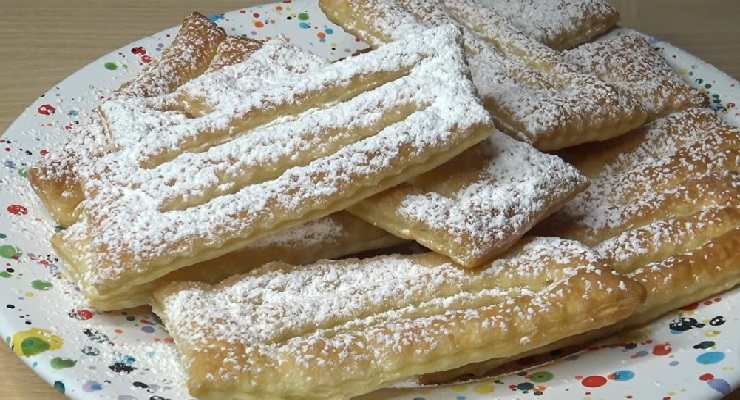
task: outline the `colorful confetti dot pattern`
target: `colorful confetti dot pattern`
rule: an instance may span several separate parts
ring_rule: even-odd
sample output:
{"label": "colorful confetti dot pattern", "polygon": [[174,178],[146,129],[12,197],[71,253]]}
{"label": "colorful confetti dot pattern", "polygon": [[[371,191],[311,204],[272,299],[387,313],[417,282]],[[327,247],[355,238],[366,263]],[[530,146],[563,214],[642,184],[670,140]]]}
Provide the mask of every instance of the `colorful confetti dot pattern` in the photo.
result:
{"label": "colorful confetti dot pattern", "polygon": [[[76,288],[61,278],[60,261],[44,238],[63,228],[52,223],[27,183],[27,167],[61,143],[65,135],[105,94],[155,59],[173,38],[175,29],[169,29],[110,53],[43,93],[0,138],[0,272],[0,334],[15,353],[58,391],[75,399],[152,400],[189,399],[172,340],[153,314],[145,308],[100,314],[85,307]],[[416,400],[535,399],[714,399],[740,387],[740,290],[735,290],[676,311],[636,332],[627,333],[545,366],[501,377],[432,389],[384,391],[369,398]],[[295,44],[328,59],[340,59],[365,47],[325,18],[314,0],[285,2],[229,12],[209,17],[232,35],[242,34],[259,40],[283,35]],[[689,82],[708,93],[712,107],[732,123],[740,126],[740,89],[738,83],[707,64],[665,43],[652,41],[671,64]]]}

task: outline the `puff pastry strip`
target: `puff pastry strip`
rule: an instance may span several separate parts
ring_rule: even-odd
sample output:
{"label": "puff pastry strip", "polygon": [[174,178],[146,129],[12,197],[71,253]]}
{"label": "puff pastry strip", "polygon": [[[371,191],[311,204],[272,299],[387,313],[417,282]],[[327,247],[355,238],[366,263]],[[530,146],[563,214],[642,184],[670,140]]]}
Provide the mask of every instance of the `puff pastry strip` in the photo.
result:
{"label": "puff pastry strip", "polygon": [[487,8],[481,8],[466,0],[381,0],[359,1],[320,0],[319,5],[331,20],[373,46],[398,38],[425,27],[448,23],[456,24],[464,29],[466,50],[474,83],[487,106],[493,114],[500,129],[543,150],[552,150],[592,141],[604,140],[624,133],[641,125],[647,116],[638,101],[630,94],[591,75],[581,73],[574,67],[564,63],[558,53],[516,31],[504,18]]}
{"label": "puff pastry strip", "polygon": [[576,239],[593,246],[618,271],[635,277],[648,288],[648,297],[644,306],[634,318],[635,323],[643,322],[668,311],[740,283],[740,269],[736,248],[740,223],[740,175],[738,163],[740,159],[740,130],[721,121],[711,110],[691,109],[658,120],[637,131],[597,149],[593,147],[569,150],[570,160],[592,180],[591,186],[543,225],[542,231]]}
{"label": "puff pastry strip", "polygon": [[208,67],[216,52],[219,45],[226,37],[225,31],[200,13],[194,12],[184,20],[176,36],[170,46],[163,51],[160,58],[147,65],[134,79],[122,85],[119,91],[125,95],[146,97],[166,94],[171,92],[189,80],[202,74]]}
{"label": "puff pastry strip", "polygon": [[[444,25],[384,46],[380,49],[302,73],[270,67],[278,56],[293,60],[299,54],[281,42],[267,43],[243,63],[201,76],[179,89],[173,104],[203,111],[202,116],[152,108],[148,100],[129,98],[111,100],[100,106],[110,135],[117,146],[84,183],[86,195],[82,220],[52,238],[53,245],[77,273],[88,298],[150,282],[175,270],[235,251],[262,237],[325,216],[437,166],[484,139],[491,130],[489,115],[479,102],[467,71],[459,41],[459,30]],[[241,75],[242,70],[253,70],[260,73]]]}
{"label": "puff pastry strip", "polygon": [[[88,295],[89,304],[99,310],[116,310],[149,304],[155,287],[177,281],[200,281],[214,284],[228,277],[246,272],[273,261],[279,261],[297,265],[309,263],[321,259],[336,258],[398,245],[403,241],[344,212],[340,212],[256,241],[244,248],[217,258],[179,269],[153,281],[108,292],[101,296],[95,297]],[[78,276],[74,267],[64,270],[86,293],[95,293],[84,286],[86,281]]]}
{"label": "puff pastry strip", "polygon": [[[183,23],[172,43],[163,53],[162,58],[151,63],[131,81],[124,84],[114,96],[149,96],[169,93],[178,86],[206,70],[214,70],[243,60],[261,44],[256,41],[244,38],[224,37],[222,30],[205,17],[197,13],[192,13]],[[58,223],[67,226],[75,222],[78,217],[77,207],[85,197],[82,187],[83,171],[93,167],[101,157],[111,151],[113,147],[104,129],[103,123],[97,114],[92,114],[86,122],[76,126],[71,133],[72,139],[60,149],[41,159],[29,172],[31,184],[52,216]]]}
{"label": "puff pastry strip", "polygon": [[563,53],[565,61],[580,68],[587,73],[593,73],[603,80],[618,86],[631,93],[638,99],[649,115],[649,120],[689,108],[707,106],[707,97],[691,87],[677,74],[660,54],[653,48],[642,34],[629,29],[617,29],[593,42],[584,44],[572,50]]}
{"label": "puff pastry strip", "polygon": [[561,49],[571,48],[583,43],[587,42],[614,27],[619,20],[619,12],[606,0],[550,0],[546,1],[534,0],[494,0],[485,2],[476,1],[479,5],[491,8],[511,21],[513,25],[529,36],[554,48]]}
{"label": "puff pastry strip", "polygon": [[639,304],[643,294],[640,285],[605,268],[594,254],[576,242],[553,238],[537,238],[522,243],[515,250],[479,271],[464,270],[436,253],[408,256],[393,255],[361,260],[325,261],[297,267],[274,263],[242,276],[233,277],[215,286],[189,282],[174,283],[156,292],[153,307],[165,323],[184,359],[191,394],[203,399],[243,398],[258,399],[346,399],[422,373],[443,370],[480,360],[509,356],[627,317]]}
{"label": "puff pastry strip", "polygon": [[[577,239],[592,246],[605,262],[617,271],[639,282],[646,289],[646,300],[633,315],[617,324],[535,350],[530,354],[540,354],[556,348],[582,344],[650,321],[672,310],[700,300],[740,284],[740,177],[737,171],[740,158],[740,131],[720,121],[710,110],[691,109],[658,120],[634,132],[611,141],[568,149],[566,157],[591,178],[591,185],[551,218],[534,229],[541,233],[554,234]],[[420,382],[431,384],[447,383],[468,376],[484,376],[519,357],[492,360],[452,370],[420,377]]]}
{"label": "puff pastry strip", "polygon": [[349,211],[370,223],[398,236],[414,240],[437,253],[442,254],[467,267],[479,266],[510,247],[538,222],[560,208],[586,185],[586,179],[575,169],[556,156],[541,153],[532,147],[496,131],[488,139],[463,153],[451,161],[427,173],[365,200],[351,207]]}

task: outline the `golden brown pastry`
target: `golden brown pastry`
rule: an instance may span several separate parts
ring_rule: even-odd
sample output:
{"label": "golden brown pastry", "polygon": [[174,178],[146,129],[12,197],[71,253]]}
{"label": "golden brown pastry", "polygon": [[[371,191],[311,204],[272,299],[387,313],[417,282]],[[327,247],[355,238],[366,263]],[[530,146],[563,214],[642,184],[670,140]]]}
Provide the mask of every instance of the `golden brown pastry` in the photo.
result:
{"label": "golden brown pastry", "polygon": [[631,93],[603,81],[592,75],[582,73],[575,67],[564,62],[559,53],[517,31],[507,20],[489,8],[481,8],[469,0],[322,0],[318,3],[330,19],[373,46],[398,38],[426,27],[452,23],[463,28],[466,50],[473,80],[486,105],[494,116],[499,129],[542,150],[553,150],[593,141],[605,140],[625,133],[639,126],[645,121],[647,114]]}
{"label": "golden brown pastry", "polygon": [[626,318],[640,304],[644,292],[638,284],[607,269],[591,251],[577,242],[553,238],[535,238],[526,241],[485,268],[474,271],[462,269],[441,256],[431,253],[409,256],[391,255],[361,260],[324,261],[297,267],[275,262],[245,275],[234,277],[214,286],[195,282],[182,282],[169,285],[155,292],[154,311],[162,318],[182,355],[191,394],[202,399],[244,398],[257,399],[347,399],[423,373],[445,370],[473,362],[518,354]]}
{"label": "golden brown pastry", "polygon": [[572,50],[563,53],[565,61],[580,68],[584,73],[593,73],[606,82],[616,85],[633,94],[640,102],[648,115],[650,121],[665,115],[690,108],[707,106],[706,96],[690,86],[677,74],[660,54],[651,46],[646,38],[638,32],[627,29],[618,29],[593,42],[582,45]]}
{"label": "golden brown pastry", "polygon": [[72,268],[65,271],[87,294],[89,305],[99,310],[117,310],[149,304],[155,287],[177,281],[198,281],[210,283],[216,283],[230,276],[241,274],[273,261],[279,261],[297,265],[309,263],[321,259],[331,259],[399,245],[404,241],[368,224],[346,212],[340,212],[255,241],[243,249],[216,258],[179,269],[153,281],[135,285],[128,285],[120,290],[112,290],[99,295],[93,290],[85,286],[88,281],[75,275],[76,271]]}
{"label": "golden brown pastry", "polygon": [[[225,38],[224,31],[207,18],[197,12],[186,18],[170,46],[163,51],[162,57],[149,64],[133,79],[122,86],[115,95],[142,97],[168,94],[182,84],[208,70],[213,70],[242,61],[258,47],[259,42],[243,38]],[[78,171],[92,168],[99,158],[111,151],[112,147],[99,116],[93,115],[87,123],[76,126],[72,134],[73,139],[59,150],[51,153],[30,169],[29,177],[33,187],[52,216],[59,223],[68,227],[78,219],[77,207],[85,197]]]}
{"label": "golden brown pastry", "polygon": [[147,65],[134,79],[122,85],[120,92],[127,95],[148,97],[166,94],[171,92],[186,82],[200,75],[207,69],[216,53],[219,46],[226,37],[225,31],[200,13],[194,12],[185,19],[171,45],[164,50],[160,58]]}
{"label": "golden brown pastry", "polygon": [[575,169],[556,156],[543,154],[524,142],[517,141],[496,130],[487,140],[475,146],[444,165],[400,185],[364,200],[348,209],[356,216],[397,236],[413,240],[438,253],[449,257],[465,267],[478,267],[511,247],[534,225],[560,208],[587,184],[586,179]]}
{"label": "golden brown pastry", "polygon": [[593,247],[618,271],[636,279],[648,289],[646,304],[626,323],[631,325],[646,322],[666,312],[735,286],[740,282],[740,254],[736,251],[740,233],[740,176],[738,169],[740,158],[740,131],[722,121],[709,109],[690,109],[658,120],[626,136],[604,144],[599,150],[594,146],[572,149],[566,155],[592,182],[590,187],[544,224],[543,231],[578,240]]}
{"label": "golden brown pastry", "polygon": [[740,156],[740,131],[722,122],[711,110],[691,109],[658,120],[632,133],[608,142],[577,147],[563,154],[591,179],[591,185],[559,212],[535,229],[542,233],[576,239],[591,246],[615,270],[640,283],[646,289],[647,299],[632,316],[616,324],[563,340],[518,356],[501,358],[419,377],[419,382],[427,384],[448,383],[463,378],[484,376],[521,357],[540,354],[567,346],[577,346],[650,321],[672,310],[700,300],[740,284],[740,195],[740,176],[737,169]]}
{"label": "golden brown pastry", "polygon": [[552,47],[558,49],[572,48],[582,43],[587,42],[614,27],[619,20],[619,12],[606,0],[502,0],[482,1],[478,0],[474,2],[485,7],[489,7],[508,19],[516,27],[527,35]]}
{"label": "golden brown pastry", "polygon": [[490,118],[477,97],[469,79],[457,28],[443,25],[361,55],[330,64],[318,65],[282,41],[267,42],[244,62],[193,79],[164,100],[121,97],[103,102],[99,111],[115,150],[104,156],[96,165],[83,173],[84,199],[81,220],[53,237],[52,243],[79,281],[85,295],[92,299],[151,282],[173,271],[241,249],[259,239],[343,209],[360,200],[438,166],[484,139],[491,130]]}

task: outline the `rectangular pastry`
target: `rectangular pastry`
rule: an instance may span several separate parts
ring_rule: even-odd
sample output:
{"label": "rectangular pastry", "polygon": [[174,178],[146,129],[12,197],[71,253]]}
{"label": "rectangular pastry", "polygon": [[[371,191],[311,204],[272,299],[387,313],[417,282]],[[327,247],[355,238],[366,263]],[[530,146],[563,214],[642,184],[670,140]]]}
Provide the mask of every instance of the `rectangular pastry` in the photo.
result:
{"label": "rectangular pastry", "polygon": [[[343,209],[359,201],[446,162],[484,139],[491,131],[490,118],[477,97],[469,78],[457,28],[442,26],[412,35],[371,52],[317,67],[312,63],[302,64],[301,53],[279,41],[264,44],[247,61],[200,76],[185,84],[166,100],[120,97],[105,102],[99,107],[107,135],[115,146],[85,175],[81,220],[53,237],[52,243],[79,281],[89,299],[156,280],[172,271],[244,248],[253,241]],[[274,68],[276,57],[296,60],[296,68]]]}
{"label": "rectangular pastry", "polygon": [[135,77],[120,88],[119,92],[126,95],[147,97],[168,94],[189,80],[202,74],[209,66],[216,53],[219,46],[226,38],[225,31],[200,13],[194,12],[184,20],[171,45],[164,50],[159,58],[150,63]]}
{"label": "rectangular pastry", "polygon": [[155,287],[177,281],[200,281],[214,284],[230,276],[241,274],[273,261],[279,261],[299,265],[313,262],[320,259],[330,259],[401,245],[404,241],[345,212],[339,212],[255,241],[240,250],[206,261],[176,270],[155,280],[136,285],[128,285],[120,290],[112,290],[94,295],[95,291],[86,286],[87,282],[84,277],[76,276],[74,268],[65,271],[86,294],[90,306],[103,311],[124,309],[149,304]]}
{"label": "rectangular pastry", "polygon": [[595,254],[577,242],[553,238],[531,238],[485,268],[474,271],[462,269],[441,256],[431,253],[409,256],[391,255],[361,260],[322,261],[302,267],[272,263],[250,273],[228,279],[215,286],[196,282],[173,283],[155,292],[153,309],[162,318],[182,355],[191,394],[202,399],[244,398],[257,399],[343,399],[366,393],[404,379],[428,372],[445,370],[485,359],[510,356],[626,318],[640,304],[643,294],[640,285],[605,268]]}
{"label": "rectangular pastry", "polygon": [[574,49],[563,53],[564,60],[578,67],[585,73],[590,73],[633,94],[640,102],[647,113],[650,121],[665,115],[689,108],[707,106],[707,97],[697,90],[690,87],[652,46],[644,36],[638,32],[628,29],[617,29],[593,42],[584,44]]}
{"label": "rectangular pastry", "polygon": [[348,209],[353,214],[399,237],[411,239],[436,252],[447,256],[465,267],[476,267],[507,250],[538,222],[560,208],[579,191],[586,187],[586,179],[575,169],[556,156],[544,154],[525,143],[517,141],[495,130],[487,140],[475,146],[444,165],[395,187],[364,200]]}
{"label": "rectangular pastry", "polygon": [[740,284],[740,185],[738,162],[740,158],[740,131],[722,122],[711,110],[691,109],[658,120],[632,133],[608,142],[577,147],[567,150],[566,157],[591,178],[591,185],[559,212],[535,229],[539,232],[577,239],[592,246],[605,263],[624,275],[640,283],[646,291],[646,300],[633,315],[617,324],[565,339],[521,355],[496,359],[419,377],[419,383],[430,384],[449,383],[462,378],[481,377],[496,371],[502,366],[524,356],[534,355],[569,346],[577,346],[650,321],[672,310],[699,301]]}
{"label": "rectangular pastry", "polygon": [[331,20],[373,46],[395,39],[427,27],[451,23],[460,26],[464,31],[465,44],[473,80],[486,105],[492,113],[500,129],[543,150],[553,150],[593,141],[605,140],[627,132],[641,125],[646,120],[646,113],[633,95],[592,75],[582,73],[575,67],[563,62],[560,54],[527,37],[508,24],[507,20],[489,8],[481,8],[477,3],[463,0],[382,0],[358,1],[320,0],[319,5]]}
{"label": "rectangular pastry", "polygon": [[646,286],[648,297],[644,305],[628,324],[646,322],[668,311],[691,303],[740,283],[740,255],[737,251],[740,232],[740,170],[740,130],[721,121],[710,109],[690,109],[658,120],[624,137],[605,143],[600,147],[574,148],[565,154],[593,183],[543,225],[540,231],[578,240],[593,247],[618,271],[633,277]]}
{"label": "rectangular pastry", "polygon": [[513,25],[529,36],[551,47],[558,49],[572,48],[582,43],[587,42],[614,27],[619,20],[619,12],[606,0],[500,0],[484,1],[476,0],[478,4],[491,8],[511,21]]}
{"label": "rectangular pastry", "polygon": [[[196,12],[186,18],[170,46],[162,52],[162,57],[151,62],[136,76],[130,81],[125,83],[113,96],[149,97],[168,94],[184,83],[207,70],[211,71],[243,60],[261,45],[260,42],[244,38],[225,37],[223,30],[207,18]],[[104,130],[103,122],[97,114],[87,117],[80,117],[83,123],[74,127],[71,133],[71,139],[58,151],[54,151],[29,170],[29,179],[34,189],[55,221],[65,226],[73,224],[79,217],[77,207],[85,197],[81,181],[84,171],[94,167],[98,159],[113,149]]]}
{"label": "rectangular pastry", "polygon": [[[196,280],[215,283],[231,275],[242,273],[271,261],[282,261],[294,264],[302,264],[325,258],[334,258],[400,244],[401,240],[346,213],[340,212],[265,238],[241,250],[173,272],[153,281],[100,294],[86,288],[86,281],[77,276],[74,269],[67,270],[68,274],[85,292],[91,306],[101,310],[121,309],[148,304],[154,285],[177,280]],[[211,55],[204,47],[214,45],[218,38],[207,34],[214,31],[216,25],[195,12],[185,22],[169,48],[163,52],[163,58],[152,63],[130,82],[123,86],[119,93],[128,96],[147,96],[155,94],[166,94],[204,70],[203,65],[207,64],[206,72],[212,72],[244,61],[264,43],[241,37],[226,37],[219,43],[215,53]],[[84,197],[80,180],[85,174],[76,172],[88,170],[109,149],[102,122],[96,115],[91,123],[83,127],[61,152],[53,153],[32,169],[30,175],[33,186],[57,222],[67,225],[74,223],[78,216],[75,210]],[[306,53],[299,59],[309,60],[319,67],[325,61]],[[184,69],[182,56],[186,54],[191,56],[191,66]]]}

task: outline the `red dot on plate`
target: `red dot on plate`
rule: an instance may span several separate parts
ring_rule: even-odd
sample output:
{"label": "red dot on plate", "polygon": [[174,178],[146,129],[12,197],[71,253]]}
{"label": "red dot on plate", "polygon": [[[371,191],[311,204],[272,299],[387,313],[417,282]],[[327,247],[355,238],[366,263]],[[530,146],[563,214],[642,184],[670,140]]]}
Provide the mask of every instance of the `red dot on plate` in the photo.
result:
{"label": "red dot on plate", "polygon": [[713,379],[714,379],[714,375],[710,373],[705,373],[699,376],[699,378],[700,380],[705,381],[709,381]]}
{"label": "red dot on plate", "polygon": [[17,215],[26,215],[28,212],[27,208],[21,205],[17,204],[12,204],[7,207],[7,211],[12,214]]}
{"label": "red dot on plate", "polygon": [[605,377],[601,376],[589,376],[584,378],[581,382],[583,386],[595,388],[596,387],[600,387],[607,383],[607,379]]}
{"label": "red dot on plate", "polygon": [[654,355],[666,355],[670,353],[671,353],[671,346],[668,342],[664,344],[659,344],[654,347],[653,352]]}
{"label": "red dot on plate", "polygon": [[44,104],[40,106],[39,106],[37,110],[39,114],[46,115],[51,115],[55,113],[56,109],[52,105],[48,104]]}

